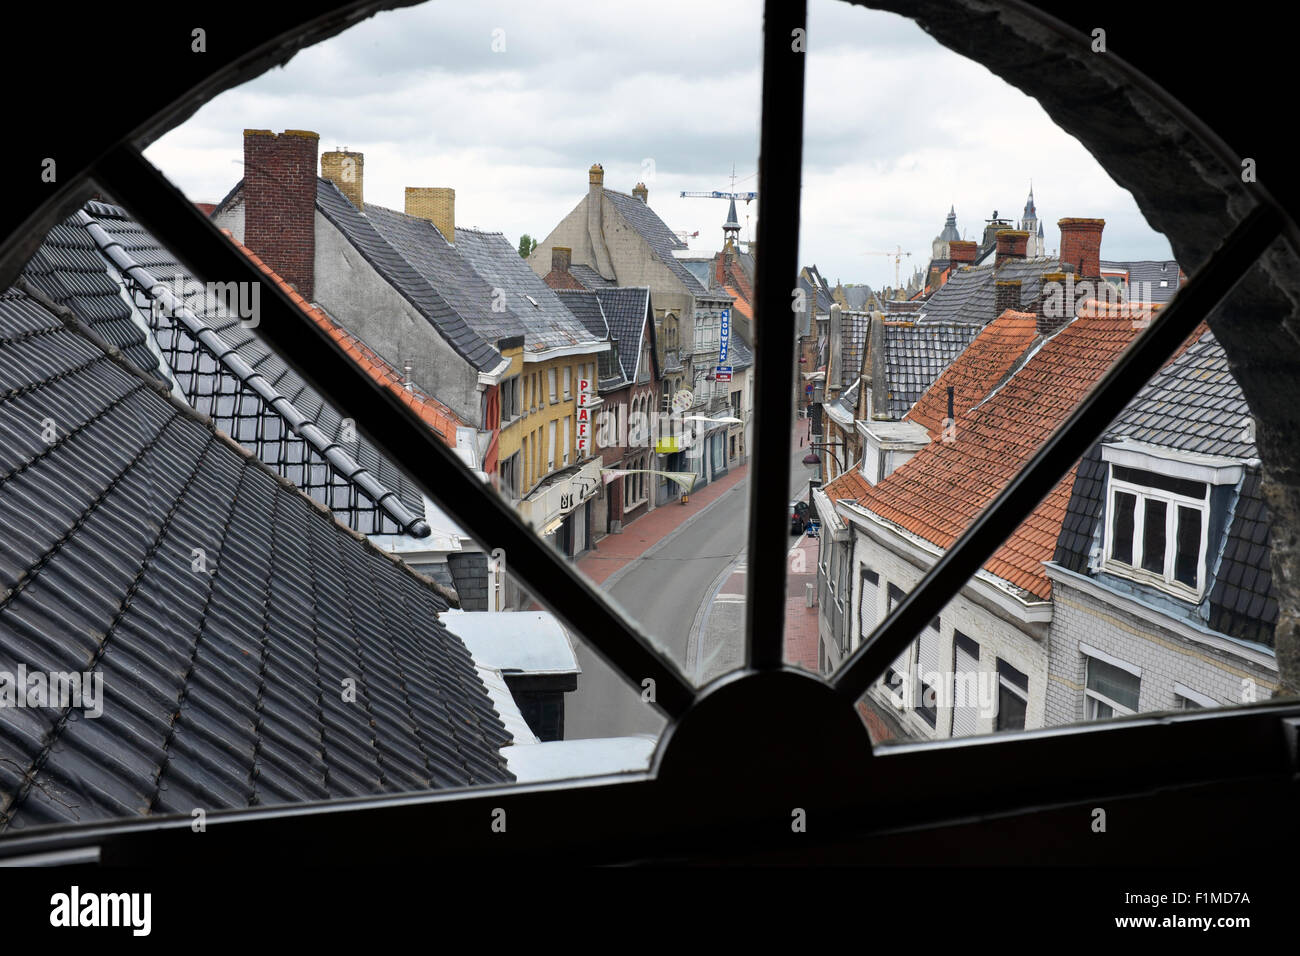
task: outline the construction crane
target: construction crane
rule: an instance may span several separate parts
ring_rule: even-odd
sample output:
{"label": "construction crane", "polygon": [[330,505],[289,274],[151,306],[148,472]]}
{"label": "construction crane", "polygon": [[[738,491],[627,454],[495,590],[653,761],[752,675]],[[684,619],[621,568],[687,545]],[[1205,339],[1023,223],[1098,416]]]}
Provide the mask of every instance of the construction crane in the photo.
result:
{"label": "construction crane", "polygon": [[675,231],[674,234],[680,239],[684,241],[688,239],[698,237],[700,232],[697,230],[693,232],[681,231]]}
{"label": "construction crane", "polygon": [[753,191],[745,192],[711,191],[681,191],[680,196],[684,198],[708,198],[719,199],[742,200],[748,203],[757,198],[757,192]]}
{"label": "construction crane", "polygon": [[895,251],[882,252],[876,251],[868,251],[863,254],[868,255],[880,255],[893,257],[895,264],[895,289],[900,288],[899,269],[902,257],[911,257],[913,253],[901,251],[901,246],[897,246]]}

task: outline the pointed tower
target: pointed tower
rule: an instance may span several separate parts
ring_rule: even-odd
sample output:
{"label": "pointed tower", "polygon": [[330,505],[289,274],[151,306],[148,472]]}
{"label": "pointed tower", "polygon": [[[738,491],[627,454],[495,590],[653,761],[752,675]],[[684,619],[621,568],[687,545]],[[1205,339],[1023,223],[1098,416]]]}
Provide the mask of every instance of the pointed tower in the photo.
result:
{"label": "pointed tower", "polygon": [[723,224],[724,240],[724,250],[734,251],[737,246],[740,228],[734,199],[731,199],[727,221]]}
{"label": "pointed tower", "polygon": [[1041,244],[1042,230],[1036,211],[1031,183],[1027,200],[1018,229],[1029,233],[1026,252],[1027,257],[1041,256],[1045,254]]}
{"label": "pointed tower", "polygon": [[956,226],[955,207],[950,207],[950,211],[947,215],[944,228],[932,243],[932,260],[947,260],[949,256],[948,242],[961,239]]}

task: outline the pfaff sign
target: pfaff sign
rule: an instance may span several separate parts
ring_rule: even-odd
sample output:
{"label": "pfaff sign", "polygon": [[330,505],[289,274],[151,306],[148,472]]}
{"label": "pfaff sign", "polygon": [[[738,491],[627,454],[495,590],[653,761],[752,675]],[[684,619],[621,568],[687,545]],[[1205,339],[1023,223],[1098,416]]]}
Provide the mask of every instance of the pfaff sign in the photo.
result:
{"label": "pfaff sign", "polygon": [[591,420],[591,381],[581,377],[578,381],[577,400],[576,436],[576,459],[581,461],[589,456],[590,452]]}
{"label": "pfaff sign", "polygon": [[718,364],[723,365],[727,362],[728,356],[730,309],[723,309],[720,313],[720,348]]}

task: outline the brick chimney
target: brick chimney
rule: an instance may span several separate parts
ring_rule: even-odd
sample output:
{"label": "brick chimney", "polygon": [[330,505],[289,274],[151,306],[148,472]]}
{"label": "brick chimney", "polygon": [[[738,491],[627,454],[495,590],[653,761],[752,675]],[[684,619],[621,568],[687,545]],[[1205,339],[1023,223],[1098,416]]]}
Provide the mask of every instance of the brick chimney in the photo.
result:
{"label": "brick chimney", "polygon": [[634,187],[632,191],[632,195],[644,204],[648,204],[648,190],[646,186],[643,182],[638,182]]}
{"label": "brick chimney", "polygon": [[1021,305],[1021,280],[995,280],[995,303],[994,316],[999,316],[1008,310],[1020,311]]}
{"label": "brick chimney", "polygon": [[1105,223],[1104,219],[1065,218],[1058,221],[1061,232],[1060,257],[1062,270],[1071,269],[1075,276],[1092,279],[1100,278],[1100,249],[1102,233]]}
{"label": "brick chimney", "polygon": [[1013,230],[999,230],[996,234],[995,270],[1000,269],[1005,261],[1016,259],[1024,259],[1026,255],[1027,243],[1029,235],[1027,231]]}
{"label": "brick chimney", "polygon": [[572,255],[572,250],[567,247],[556,246],[552,248],[552,271],[566,273],[570,271]]}
{"label": "brick chimney", "polygon": [[349,151],[345,149],[325,153],[321,155],[321,176],[335,184],[356,209],[363,210],[363,170],[364,158],[362,153]]}
{"label": "brick chimney", "polygon": [[949,257],[953,268],[957,269],[964,265],[971,265],[977,256],[978,246],[975,241],[953,240],[949,242]]}
{"label": "brick chimney", "polygon": [[1075,307],[1072,277],[1063,272],[1046,273],[1041,276],[1040,295],[1035,311],[1036,317],[1036,331],[1042,335],[1052,335],[1074,319],[1075,315]]}
{"label": "brick chimney", "polygon": [[313,131],[287,130],[278,135],[269,130],[245,129],[244,134],[244,179],[243,188],[245,215],[244,244],[310,302],[314,293],[314,261],[316,177],[319,136]]}
{"label": "brick chimney", "polygon": [[405,211],[407,215],[424,219],[432,223],[449,243],[455,243],[455,189],[442,187],[405,187]]}

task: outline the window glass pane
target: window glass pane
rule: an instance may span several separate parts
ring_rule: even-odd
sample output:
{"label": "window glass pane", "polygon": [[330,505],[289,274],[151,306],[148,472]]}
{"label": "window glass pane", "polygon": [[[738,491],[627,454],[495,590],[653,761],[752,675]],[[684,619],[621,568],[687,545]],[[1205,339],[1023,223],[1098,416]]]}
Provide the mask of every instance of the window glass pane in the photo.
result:
{"label": "window glass pane", "polygon": [[1133,561],[1132,549],[1133,545],[1134,518],[1136,503],[1136,496],[1130,493],[1117,491],[1113,496],[1114,506],[1114,513],[1112,517],[1112,547],[1111,556],[1116,560],[1131,565]]}
{"label": "window glass pane", "polygon": [[998,710],[996,725],[996,730],[1019,730],[1024,729],[1026,716],[1026,703],[1025,699],[1006,686],[999,687]]}
{"label": "window glass pane", "polygon": [[1142,566],[1144,570],[1163,574],[1165,565],[1166,522],[1167,506],[1165,502],[1147,498],[1144,503],[1143,545]]}
{"label": "window glass pane", "polygon": [[1198,574],[1202,536],[1202,512],[1198,509],[1179,506],[1178,514],[1177,552],[1175,562],[1175,579],[1191,587],[1198,586]]}
{"label": "window glass pane", "polygon": [[1087,689],[1096,691],[1131,711],[1137,711],[1139,704],[1140,677],[1099,659],[1089,657],[1087,661]]}

